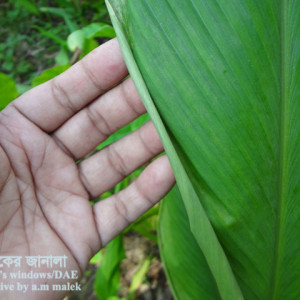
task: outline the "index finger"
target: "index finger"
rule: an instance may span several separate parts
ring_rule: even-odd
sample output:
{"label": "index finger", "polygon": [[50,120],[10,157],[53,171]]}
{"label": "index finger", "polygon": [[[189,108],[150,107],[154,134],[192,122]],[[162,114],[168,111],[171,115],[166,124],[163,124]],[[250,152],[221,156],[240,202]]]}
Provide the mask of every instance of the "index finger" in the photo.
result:
{"label": "index finger", "polygon": [[109,89],[122,80],[128,73],[119,45],[116,39],[113,39],[100,46],[59,76],[27,92],[12,103],[12,106],[18,110],[26,117],[46,132],[52,132],[73,115],[105,91]]}

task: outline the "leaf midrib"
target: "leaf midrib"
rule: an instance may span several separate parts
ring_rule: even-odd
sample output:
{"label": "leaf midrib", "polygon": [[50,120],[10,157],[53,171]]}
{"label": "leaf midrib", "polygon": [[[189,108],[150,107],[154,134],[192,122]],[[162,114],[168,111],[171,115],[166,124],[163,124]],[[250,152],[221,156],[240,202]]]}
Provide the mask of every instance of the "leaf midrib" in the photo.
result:
{"label": "leaf midrib", "polygon": [[281,261],[282,239],[283,224],[282,223],[282,214],[285,196],[286,196],[285,181],[287,177],[286,174],[286,159],[287,143],[286,139],[287,123],[286,112],[287,114],[287,90],[286,86],[287,80],[287,72],[286,68],[287,62],[287,13],[287,0],[281,0],[280,5],[280,69],[280,134],[279,157],[279,178],[278,201],[275,237],[275,250],[273,274],[273,279],[271,282],[271,299],[278,299],[280,282],[280,270],[279,266]]}

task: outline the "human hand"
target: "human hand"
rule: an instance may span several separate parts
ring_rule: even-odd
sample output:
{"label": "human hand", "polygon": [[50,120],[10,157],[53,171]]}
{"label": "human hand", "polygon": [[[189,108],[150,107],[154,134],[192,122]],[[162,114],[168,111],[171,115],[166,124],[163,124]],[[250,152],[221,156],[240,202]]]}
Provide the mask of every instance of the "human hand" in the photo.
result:
{"label": "human hand", "polygon": [[[117,40],[111,40],[95,50],[64,73],[52,80],[29,91],[14,101],[0,113],[0,256],[52,256],[67,255],[67,270],[77,270],[82,274],[92,256],[126,227],[163,197],[174,184],[174,178],[167,157],[161,156],[149,165],[140,176],[126,189],[92,206],[89,201],[108,190],[137,168],[161,152],[163,148],[152,122],[147,123],[135,132],[77,164],[77,160],[84,157],[111,134],[146,111],[130,79],[123,80],[128,73],[120,51]],[[61,299],[65,292],[45,291],[21,293],[0,291],[0,299]],[[31,284],[58,282],[50,279],[33,279]],[[22,272],[33,270],[22,265]],[[39,272],[46,271],[40,268]]]}

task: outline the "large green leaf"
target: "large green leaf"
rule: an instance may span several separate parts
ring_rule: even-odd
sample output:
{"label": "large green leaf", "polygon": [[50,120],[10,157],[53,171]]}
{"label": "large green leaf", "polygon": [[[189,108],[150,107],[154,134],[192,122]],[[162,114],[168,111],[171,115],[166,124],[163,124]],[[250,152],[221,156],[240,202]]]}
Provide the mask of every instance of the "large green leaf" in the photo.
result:
{"label": "large green leaf", "polygon": [[[114,26],[122,28],[117,32],[130,71],[150,115],[159,131],[172,164],[194,236],[206,259],[221,298],[234,299],[241,297],[234,283],[236,278],[245,299],[300,299],[300,117],[300,0],[256,0],[189,0],[185,1],[175,0],[132,0],[124,1],[110,0],[115,12]],[[151,109],[151,98],[145,94],[148,88],[159,114]],[[128,41],[136,61],[131,58]],[[192,191],[189,196],[184,184]],[[136,70],[137,66],[142,75],[143,81]],[[179,291],[176,297],[183,299]],[[169,255],[179,255],[174,248],[174,253]],[[175,276],[168,272],[171,280]],[[232,267],[234,277],[229,273]],[[209,227],[211,221],[214,230]],[[214,238],[214,231],[219,239]]]}
{"label": "large green leaf", "polygon": [[241,293],[233,274],[228,261],[204,210],[197,194],[182,164],[160,117],[153,102],[134,59],[126,37],[125,29],[123,24],[126,19],[126,6],[123,11],[118,9],[127,2],[112,0],[115,12],[108,1],[108,8],[112,18],[112,21],[116,28],[116,32],[119,37],[124,56],[129,70],[131,74],[145,105],[147,110],[153,121],[163,142],[165,149],[168,154],[181,193],[187,210],[192,231],[205,256],[205,257],[212,272],[220,293],[224,299],[242,299]]}

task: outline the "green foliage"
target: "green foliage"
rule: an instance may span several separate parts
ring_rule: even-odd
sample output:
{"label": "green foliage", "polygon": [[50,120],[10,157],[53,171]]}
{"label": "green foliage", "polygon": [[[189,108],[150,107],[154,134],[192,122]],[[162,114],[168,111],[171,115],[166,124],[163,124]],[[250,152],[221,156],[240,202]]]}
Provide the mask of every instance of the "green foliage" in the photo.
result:
{"label": "green foliage", "polygon": [[123,127],[117,131],[109,137],[102,143],[96,148],[99,150],[100,150],[109,145],[115,142],[124,137],[128,134],[138,129],[139,128],[148,121],[151,119],[147,113],[142,115],[129,124]]}
{"label": "green foliage", "polygon": [[26,8],[28,12],[33,14],[38,15],[39,13],[38,9],[34,3],[28,0],[17,0],[17,2],[25,8]]}
{"label": "green foliage", "polygon": [[155,206],[145,213],[127,228],[123,231],[125,232],[134,231],[145,237],[150,240],[156,244],[157,242],[156,230],[157,228],[157,219],[159,211],[159,207],[160,206],[156,205]]}
{"label": "green foliage", "polygon": [[40,7],[40,9],[39,10],[44,13],[52,14],[56,16],[60,17],[64,19],[66,25],[71,32],[77,30],[78,28],[78,26],[73,17],[77,13],[74,13],[73,9],[68,6],[66,1],[66,4],[64,4],[64,7],[57,8],[55,7]]}
{"label": "green foliage", "polygon": [[65,65],[61,66],[56,66],[52,68],[46,70],[41,73],[42,74],[33,79],[32,83],[32,87],[34,87],[47,81],[57,76],[66,70],[71,66],[69,65]]}
{"label": "green foliage", "polygon": [[103,257],[103,251],[101,250],[98,252],[91,258],[89,263],[92,264],[96,264],[102,261]]}
{"label": "green foliage", "polygon": [[[300,100],[300,9],[299,0],[277,2],[269,0],[255,2],[248,0],[241,1],[205,0],[193,1],[154,1],[138,0],[125,1],[107,0],[108,6],[130,71],[150,115],[160,134],[172,165],[182,198],[186,210],[191,231],[187,239],[193,236],[196,242],[194,250],[201,249],[198,259],[202,261],[198,273],[212,280],[209,284],[202,281],[203,286],[192,299],[215,299],[216,295],[223,299],[300,299],[299,281],[300,277],[300,208],[300,179],[299,122]],[[174,273],[174,268],[165,260],[170,280],[175,283],[175,298],[186,299],[183,292],[184,277]],[[173,254],[166,252],[163,256],[170,255],[180,263],[185,262],[191,269],[194,264],[193,257],[174,249]],[[165,227],[161,242],[174,237],[174,227]],[[165,208],[160,216],[162,221],[167,217]],[[208,293],[207,297],[202,294],[203,289]]]}
{"label": "green foliage", "polygon": [[122,236],[120,235],[113,240],[105,247],[105,253],[100,266],[97,271],[94,284],[94,290],[96,294],[100,300],[108,300],[112,296],[116,296],[117,293],[120,287],[120,265],[121,261],[125,258],[125,254],[123,244]]}
{"label": "green foliage", "polygon": [[66,47],[67,45],[66,41],[63,39],[59,37],[59,35],[51,31],[47,30],[46,30],[42,27],[35,25],[33,25],[32,28],[37,29],[41,34],[47,38],[52,40],[56,43],[62,45],[60,46]]}
{"label": "green foliage", "polygon": [[89,25],[75,31],[70,34],[67,39],[67,46],[70,51],[74,52],[78,49],[82,51],[83,56],[82,54],[81,58],[99,45],[95,40],[95,38],[111,38],[115,37],[115,33],[113,28],[107,24],[101,23],[91,23]]}
{"label": "green foliage", "polygon": [[115,37],[115,33],[114,29],[110,26],[104,23],[92,23],[87,26],[83,27],[82,29],[87,39],[99,37],[113,38]]}
{"label": "green foliage", "polygon": [[2,73],[0,73],[0,110],[2,110],[2,109],[19,95],[14,81],[9,77],[6,75]]}
{"label": "green foliage", "polygon": [[87,40],[93,39],[97,37],[100,37],[111,38],[115,37],[115,33],[112,27],[104,23],[91,23],[91,24],[73,32],[68,36],[67,42],[68,46],[71,51],[75,51],[77,47],[81,49],[85,48],[84,47],[84,42]]}
{"label": "green foliage", "polygon": [[53,66],[55,63],[62,65],[69,63],[74,63],[73,58],[74,53],[68,49],[67,44],[68,36],[73,32],[81,29],[93,23],[102,25],[102,31],[106,26],[107,32],[89,38],[86,42],[86,47],[82,49],[83,56],[100,44],[109,36],[113,36],[113,30],[109,26],[110,22],[103,0],[85,0],[81,1],[71,0],[55,0],[50,1],[46,0],[9,0],[0,2],[0,72],[4,72],[14,79],[19,84],[21,83],[30,86],[31,81],[43,70]]}

